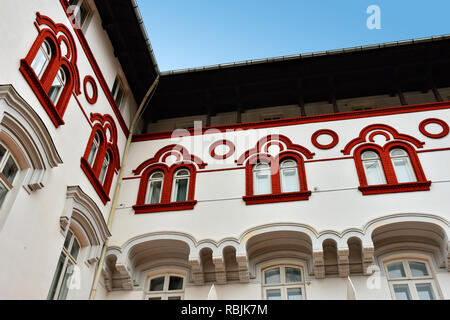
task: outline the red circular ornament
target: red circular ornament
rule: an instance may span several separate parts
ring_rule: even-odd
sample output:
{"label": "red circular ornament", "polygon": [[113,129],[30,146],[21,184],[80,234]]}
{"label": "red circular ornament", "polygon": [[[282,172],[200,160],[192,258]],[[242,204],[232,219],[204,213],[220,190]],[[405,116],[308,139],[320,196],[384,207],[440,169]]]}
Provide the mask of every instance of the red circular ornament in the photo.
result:
{"label": "red circular ornament", "polygon": [[[423,120],[419,125],[419,131],[425,136],[436,139],[441,138],[447,136],[449,132],[449,128],[448,124],[444,121],[436,118],[430,118]],[[439,125],[442,127],[442,131],[439,133],[435,134],[431,133],[426,130],[426,125],[431,124],[431,123]]]}
{"label": "red circular ornament", "polygon": [[[320,149],[330,149],[337,145],[339,141],[339,139],[337,133],[331,130],[327,129],[322,129],[317,131],[312,135],[311,140],[312,144],[316,147]],[[328,144],[320,144],[317,140],[317,138],[321,135],[328,135],[332,137],[332,141]]]}
{"label": "red circular ornament", "polygon": [[[93,77],[89,76],[86,76],[84,79],[84,91],[86,99],[90,104],[94,104],[97,102],[98,96],[98,91],[96,83]],[[90,97],[87,91],[87,84],[90,83],[93,93],[92,92],[92,97]]]}
{"label": "red circular ornament", "polygon": [[[233,142],[223,139],[225,140],[219,140],[215,142],[210,146],[209,150],[211,157],[215,158],[216,159],[225,159],[231,156],[235,151],[235,146]],[[229,151],[227,153],[218,155],[215,151],[216,148],[221,145],[225,145],[229,147]]]}

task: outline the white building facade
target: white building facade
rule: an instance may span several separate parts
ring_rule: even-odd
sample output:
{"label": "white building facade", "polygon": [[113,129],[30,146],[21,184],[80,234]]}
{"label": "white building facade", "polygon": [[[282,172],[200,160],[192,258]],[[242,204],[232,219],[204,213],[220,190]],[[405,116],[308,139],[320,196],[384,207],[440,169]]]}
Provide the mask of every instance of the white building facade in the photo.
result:
{"label": "white building facade", "polygon": [[[139,32],[139,16],[134,2],[124,0],[107,6],[104,1],[47,0],[36,2],[3,0],[1,13],[0,110],[0,249],[0,299],[88,299],[94,287],[94,299],[207,299],[213,285],[217,299],[450,299],[450,166],[450,86],[439,77],[423,90],[397,90],[390,94],[364,94],[321,101],[276,104],[183,115],[174,109],[174,117],[147,118],[157,112],[172,77],[198,77],[208,70],[160,74],[150,51],[143,58],[160,77],[158,89],[140,122],[127,152],[126,144],[132,119],[144,95],[136,83],[140,76],[118,43],[123,40],[145,45],[146,33],[139,33],[140,38],[118,39],[110,32],[125,25],[105,18],[112,5],[122,5],[133,14],[132,24]],[[242,72],[239,64],[212,72]],[[144,93],[155,79],[147,78]],[[255,64],[258,70],[274,62]],[[215,95],[215,105],[221,105],[220,94]],[[447,37],[439,41],[448,46]],[[218,84],[210,90],[218,93]]]}

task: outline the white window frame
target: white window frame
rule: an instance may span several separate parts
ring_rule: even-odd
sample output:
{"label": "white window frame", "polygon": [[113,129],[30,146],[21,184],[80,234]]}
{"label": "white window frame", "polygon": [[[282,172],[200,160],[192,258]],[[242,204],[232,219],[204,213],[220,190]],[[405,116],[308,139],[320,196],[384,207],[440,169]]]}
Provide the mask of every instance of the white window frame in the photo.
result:
{"label": "white window frame", "polygon": [[[58,104],[60,98],[66,84],[67,78],[66,72],[64,71],[63,67],[60,67],[50,88],[48,94],[48,96],[55,106]],[[50,92],[53,86],[57,81],[61,86],[61,88],[58,92],[54,100],[50,97]]]}
{"label": "white window frame", "polygon": [[[5,149],[5,154],[3,155],[3,159],[1,159],[0,164],[0,182],[2,185],[7,191],[5,195],[5,197],[2,203],[0,203],[0,210],[2,209],[3,205],[7,200],[8,195],[14,187],[15,182],[19,174],[21,169],[20,168],[17,161],[14,156],[10,151],[4,144],[0,144],[1,147]],[[11,157],[12,160],[17,170],[16,174],[14,176],[12,181],[9,181],[2,173],[4,169],[6,164]]]}
{"label": "white window frame", "polygon": [[[73,5],[79,7],[77,8],[78,12],[77,13],[81,14],[81,7],[83,7],[87,10],[87,14],[85,19],[82,23],[80,20],[81,25],[80,26],[82,31],[85,32],[86,32],[88,26],[93,15],[94,10],[92,8],[90,2],[89,4],[89,0],[75,0],[75,3],[71,5]],[[70,3],[69,1],[69,5],[70,7]]]}
{"label": "white window frame", "polygon": [[[101,139],[99,134],[96,132],[93,140],[91,146],[91,148],[88,155],[88,163],[90,164],[91,168],[93,168],[100,146]],[[93,154],[91,161],[89,161],[89,159],[92,153],[92,148],[95,147],[95,151]]]}
{"label": "white window frame", "polygon": [[[167,272],[165,273],[155,273],[147,277],[145,284],[145,289],[144,300],[167,300],[172,297],[180,297],[180,300],[184,300],[184,296],[186,283],[186,275],[174,272]],[[169,290],[170,276],[178,277],[183,279],[183,284],[182,289],[178,290]],[[163,290],[159,291],[150,291],[151,280],[161,277],[165,277],[164,278]]]}
{"label": "white window frame", "polygon": [[[122,78],[119,74],[117,74],[114,81],[111,91],[111,93],[116,104],[120,111],[123,112],[123,109],[125,97],[125,89],[124,82]],[[121,90],[121,97],[119,102],[117,102],[118,94]],[[117,86],[115,86],[116,84],[117,82]]]}
{"label": "white window frame", "polygon": [[[105,155],[101,168],[99,175],[99,180],[102,185],[104,184],[109,168],[111,159],[110,153],[106,151]],[[103,173],[103,178],[102,176]]]}
{"label": "white window frame", "polygon": [[[261,195],[272,194],[273,190],[272,189],[272,176],[271,167],[270,163],[262,162],[260,162],[255,165],[254,165],[252,169],[253,181],[253,195]],[[268,181],[269,187],[269,193],[257,193],[257,172],[262,172],[264,171],[268,171],[268,175],[269,177]],[[263,169],[259,169],[258,167],[264,167]]]}
{"label": "white window frame", "polygon": [[[388,260],[387,259],[383,261],[384,269],[385,274],[388,281],[391,294],[393,300],[396,300],[396,297],[394,289],[394,285],[407,285],[409,290],[410,295],[412,300],[419,300],[419,298],[416,287],[416,284],[431,284],[432,290],[433,290],[434,298],[437,300],[441,299],[439,290],[438,289],[430,261],[427,259],[411,256],[404,256],[402,257],[392,258]],[[408,262],[417,262],[424,263],[426,267],[428,276],[420,277],[413,277]],[[403,268],[405,272],[405,277],[395,278],[391,278],[388,271],[388,265],[392,264],[392,263],[402,262]]]}
{"label": "white window frame", "polygon": [[[295,176],[297,180],[298,184],[298,190],[294,191],[289,191],[290,192],[298,192],[300,191],[302,186],[301,185],[299,177],[299,173],[298,164],[296,160],[290,159],[285,159],[280,165],[280,172],[281,192],[283,193],[287,192],[287,191],[283,191],[286,189],[285,184],[284,171],[292,170],[295,169]],[[295,164],[293,165],[288,166],[284,164],[288,162],[292,162]]]}
{"label": "white window frame", "polygon": [[[279,289],[281,293],[281,300],[287,300],[287,293],[288,289],[295,288],[301,288],[302,296],[302,300],[306,300],[305,279],[305,268],[301,265],[285,263],[278,264],[272,264],[262,268],[260,274],[261,274],[262,296],[262,300],[267,300],[267,290]],[[276,268],[280,268],[280,284],[265,284],[265,272]],[[300,269],[301,273],[301,281],[297,282],[287,283],[285,277],[285,268],[293,268]]]}
{"label": "white window frame", "polygon": [[52,50],[50,45],[47,40],[44,40],[42,44],[32,62],[31,67],[34,63],[37,57],[41,52],[42,54],[46,60],[41,70],[37,73],[33,66],[32,68],[33,70],[36,74],[39,79],[41,79],[51,60],[52,56]]}
{"label": "white window frame", "polygon": [[[148,184],[146,196],[146,204],[152,204],[151,201],[151,188],[152,182],[156,182],[161,181],[161,188],[159,196],[159,199],[157,203],[161,203],[162,193],[163,188],[164,184],[164,179],[165,177],[164,172],[160,171],[154,171],[150,176],[148,182]],[[154,178],[153,176],[157,174],[161,174],[163,176],[159,178]]]}
{"label": "white window frame", "polygon": [[[70,260],[73,266],[77,266],[77,261],[80,257],[81,252],[82,248],[79,240],[73,231],[69,229],[66,237],[63,244],[65,244],[67,237],[69,233],[72,235],[67,248],[63,245],[61,253],[64,257],[64,261],[62,269],[58,279],[57,279],[55,291],[52,297],[50,295],[53,288],[54,282],[56,279],[54,278],[51,285],[47,299],[50,300],[59,300],[59,296],[62,288],[63,282],[67,272],[68,272],[67,267]],[[71,256],[71,251],[73,247],[73,243],[76,241],[78,243],[79,249],[78,253],[76,258]],[[57,267],[58,269],[58,263],[57,265],[54,277],[56,276],[56,272],[58,272]],[[70,290],[66,293],[69,294]],[[59,262],[59,255],[58,260],[59,264]]]}
{"label": "white window frame", "polygon": [[[178,169],[180,170],[175,171],[173,178],[172,195],[171,202],[180,202],[176,200],[178,192],[177,184],[177,180],[187,179],[186,198],[184,201],[187,201],[189,197],[189,187],[191,176],[190,170],[189,170],[185,168]],[[188,174],[186,175],[181,176],[177,176],[180,171],[187,171]]]}
{"label": "white window frame", "polygon": [[[398,182],[400,183],[417,182],[417,178],[412,166],[410,158],[408,152],[402,148],[394,147],[389,152],[389,157],[390,157],[393,168],[396,175],[397,180],[398,180],[398,176],[394,162],[394,159],[406,159],[407,167],[407,171],[412,180],[407,182]],[[404,152],[406,154],[399,156],[392,156],[392,152],[396,150],[400,150]]]}
{"label": "white window frame", "polygon": [[[367,185],[382,185],[387,183],[387,182],[384,170],[383,164],[382,164],[380,156],[376,151],[368,149],[363,151],[360,156],[365,176]],[[365,164],[368,162],[374,162],[378,163],[378,174],[381,179],[382,183],[380,184],[369,184],[366,166]],[[368,152],[372,152],[376,154],[377,155],[376,157],[366,158],[364,160],[363,155]]]}

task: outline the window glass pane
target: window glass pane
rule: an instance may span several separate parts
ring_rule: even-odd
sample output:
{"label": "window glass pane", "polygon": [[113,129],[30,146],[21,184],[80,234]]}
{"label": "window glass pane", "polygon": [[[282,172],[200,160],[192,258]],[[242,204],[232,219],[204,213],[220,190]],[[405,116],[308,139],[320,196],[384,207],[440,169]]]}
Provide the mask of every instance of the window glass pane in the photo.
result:
{"label": "window glass pane", "polygon": [[147,202],[151,204],[159,203],[160,201],[161,189],[162,185],[162,181],[152,181],[150,182],[149,195],[149,199]]}
{"label": "window glass pane", "polygon": [[181,300],[181,297],[179,296],[176,296],[172,297],[168,297],[168,300]]}
{"label": "window glass pane", "polygon": [[109,165],[109,156],[107,155],[104,160],[102,166],[101,171],[99,176],[99,180],[103,185],[106,175]]}
{"label": "window glass pane", "polygon": [[150,287],[150,291],[163,291],[164,285],[164,281],[165,277],[159,277],[151,280]]}
{"label": "window glass pane", "polygon": [[8,181],[12,184],[16,175],[18,171],[18,167],[10,155],[2,171],[2,173]]}
{"label": "window glass pane", "polygon": [[397,300],[411,300],[411,296],[409,290],[408,285],[396,285],[392,286],[394,287],[395,296]]}
{"label": "window glass pane", "polygon": [[410,269],[413,277],[418,277],[429,276],[429,274],[427,270],[426,264],[421,262],[411,261],[410,260],[409,265]]}
{"label": "window glass pane", "polygon": [[279,289],[269,289],[271,290],[266,290],[266,294],[267,300],[281,300],[281,290]]}
{"label": "window glass pane", "polygon": [[301,288],[288,288],[287,291],[288,300],[302,300],[302,292]]}
{"label": "window glass pane", "polygon": [[177,172],[176,175],[178,177],[185,176],[189,176],[189,171],[185,170],[181,170]]}
{"label": "window glass pane", "polygon": [[428,284],[416,284],[416,287],[418,294],[420,300],[435,300],[435,298],[433,290],[431,284],[427,283]]}
{"label": "window glass pane", "polygon": [[286,267],[285,269],[286,281],[288,283],[297,282],[301,282],[301,270],[297,268]]}
{"label": "window glass pane", "polygon": [[282,192],[296,192],[300,190],[299,183],[299,177],[297,171],[298,170],[294,168],[292,169],[282,169],[282,176],[283,188]]}
{"label": "window glass pane", "polygon": [[3,158],[7,151],[6,148],[4,148],[1,144],[0,146],[0,163],[3,159]]}
{"label": "window glass pane", "polygon": [[174,276],[172,276],[170,277],[169,286],[169,290],[182,290],[183,286],[183,278]]}
{"label": "window glass pane", "polygon": [[270,169],[268,170],[260,171],[256,171],[255,173],[254,190],[254,194],[257,195],[266,194],[270,194],[271,192],[271,182]]}
{"label": "window glass pane", "polygon": [[8,192],[8,190],[1,182],[0,185],[0,207],[1,207],[5,199]]}
{"label": "window glass pane", "polygon": [[378,154],[372,151],[366,151],[362,153],[361,158],[364,159],[379,159]]}
{"label": "window glass pane", "polygon": [[176,202],[185,201],[187,200],[187,195],[188,179],[178,179],[177,178],[175,187],[176,189],[176,198],[175,200]]}
{"label": "window glass pane", "polygon": [[88,156],[88,162],[92,168],[94,165],[95,157],[97,153],[98,147],[98,141],[96,141],[97,137],[96,135],[95,139],[92,144],[89,155]]}
{"label": "window glass pane", "polygon": [[365,161],[363,162],[367,183],[369,185],[374,185],[383,184],[385,183],[384,176],[381,166],[380,162],[377,160],[375,161]]}
{"label": "window glass pane", "polygon": [[49,90],[48,95],[51,101],[55,104],[56,104],[57,100],[58,99],[64,85],[63,84],[59,77],[55,77],[55,78],[50,89]]}
{"label": "window glass pane", "polygon": [[51,286],[47,299],[53,299],[57,288],[58,282],[60,278],[64,263],[64,260],[65,258],[63,254],[61,254],[59,258],[56,270]]}
{"label": "window glass pane", "polygon": [[63,281],[61,285],[60,291],[58,296],[58,300],[64,300],[68,297],[67,296],[69,289],[69,281],[71,278],[72,273],[73,275],[73,263],[69,260],[67,264],[66,270],[64,276]]}
{"label": "window glass pane", "polygon": [[64,248],[69,249],[70,241],[73,235],[71,231],[69,231],[66,237],[64,244]]}
{"label": "window glass pane", "polygon": [[411,182],[416,181],[416,179],[409,162],[407,158],[400,158],[396,159],[392,159],[393,164],[397,179],[398,183]]}
{"label": "window glass pane", "polygon": [[407,156],[406,150],[405,152],[403,149],[392,149],[390,153],[391,157],[406,156]]}
{"label": "window glass pane", "polygon": [[265,284],[277,284],[281,283],[280,268],[274,268],[276,269],[272,269],[265,271]]}
{"label": "window glass pane", "polygon": [[76,260],[78,256],[80,248],[80,246],[77,240],[75,239],[74,239],[70,253],[70,254],[73,258],[74,259]]}
{"label": "window glass pane", "polygon": [[80,7],[80,26],[83,26],[89,14],[89,9],[86,3],[87,2],[83,2],[81,6]]}
{"label": "window glass pane", "polygon": [[[45,53],[45,48],[41,47],[38,51],[35,57],[32,62],[31,67],[39,78],[42,76],[44,69],[46,65],[49,60],[48,56]],[[45,44],[42,45],[45,46]]]}
{"label": "window glass pane", "polygon": [[402,278],[406,276],[405,273],[404,267],[402,262],[396,262],[388,265],[387,267],[390,279],[391,278]]}
{"label": "window glass pane", "polygon": [[159,172],[158,172],[156,173],[155,173],[151,175],[151,179],[163,178],[163,174]]}

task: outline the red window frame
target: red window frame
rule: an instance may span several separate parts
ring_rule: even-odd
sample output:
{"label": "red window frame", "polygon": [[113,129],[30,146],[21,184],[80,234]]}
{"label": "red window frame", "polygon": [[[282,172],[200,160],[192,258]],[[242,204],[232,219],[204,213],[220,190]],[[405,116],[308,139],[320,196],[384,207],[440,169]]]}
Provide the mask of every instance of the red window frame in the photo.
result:
{"label": "red window frame", "polygon": [[[192,163],[176,163],[169,167],[163,163],[158,163],[149,166],[144,170],[141,176],[136,205],[132,206],[136,214],[170,211],[192,210],[197,202],[194,198],[195,194],[196,168]],[[171,200],[173,188],[174,174],[180,169],[185,169],[189,171],[190,175],[189,178],[189,189],[186,201],[178,202],[172,202]],[[164,175],[163,185],[161,193],[161,199],[160,203],[150,204],[145,203],[147,195],[149,178],[155,171],[161,171]]]}
{"label": "red window frame", "polygon": [[[104,204],[110,201],[109,194],[115,171],[120,169],[120,159],[117,144],[117,131],[112,117],[108,115],[103,116],[99,114],[92,114],[91,119],[98,122],[93,127],[85,152],[81,160],[81,167]],[[87,160],[96,134],[98,134],[100,138],[100,144],[92,168]],[[98,180],[106,153],[109,153],[110,157],[110,161],[103,184]],[[108,141],[107,131],[110,131],[110,137]]]}
{"label": "red window frame", "polygon": [[[48,17],[39,14],[38,12],[35,24],[39,32],[37,37],[26,57],[20,61],[20,71],[28,83],[50,118],[53,124],[57,127],[64,124],[63,117],[69,102],[72,91],[77,95],[81,94],[79,74],[76,62],[77,60],[77,52],[75,43],[71,34],[65,25],[61,24],[57,24]],[[51,48],[52,52],[52,56],[41,78],[36,75],[31,65],[36,55],[44,42],[47,41]],[[60,68],[63,68],[66,76],[66,82],[57,102],[55,105],[48,96],[48,92]],[[60,48],[60,47],[63,42],[69,51],[63,57]],[[44,27],[41,30],[40,26]]]}
{"label": "red window frame", "polygon": [[[303,157],[297,153],[292,151],[284,151],[274,157],[268,154],[256,154],[249,158],[246,165],[246,194],[243,199],[247,205],[261,204],[266,203],[286,202],[293,201],[308,200],[312,192],[308,190]],[[283,161],[289,159],[294,160],[297,164],[297,169],[299,177],[300,191],[296,192],[287,192],[283,193],[281,190],[281,179],[279,166]],[[272,194],[256,195],[253,194],[254,181],[253,183],[253,167],[260,162],[270,163],[271,171]]]}
{"label": "red window frame", "polygon": [[[366,143],[356,148],[354,152],[354,160],[360,184],[358,188],[362,193],[364,195],[380,194],[417,191],[425,191],[430,190],[431,181],[427,180],[416,151],[410,144],[400,141],[391,141],[382,147],[373,143]],[[378,185],[368,185],[367,182],[362,162],[361,155],[364,152],[370,150],[374,151],[379,155],[386,180],[386,184]],[[399,148],[405,150],[409,157],[411,165],[416,177],[417,181],[404,183],[399,183],[397,179],[390,155],[390,151],[395,148]]]}

